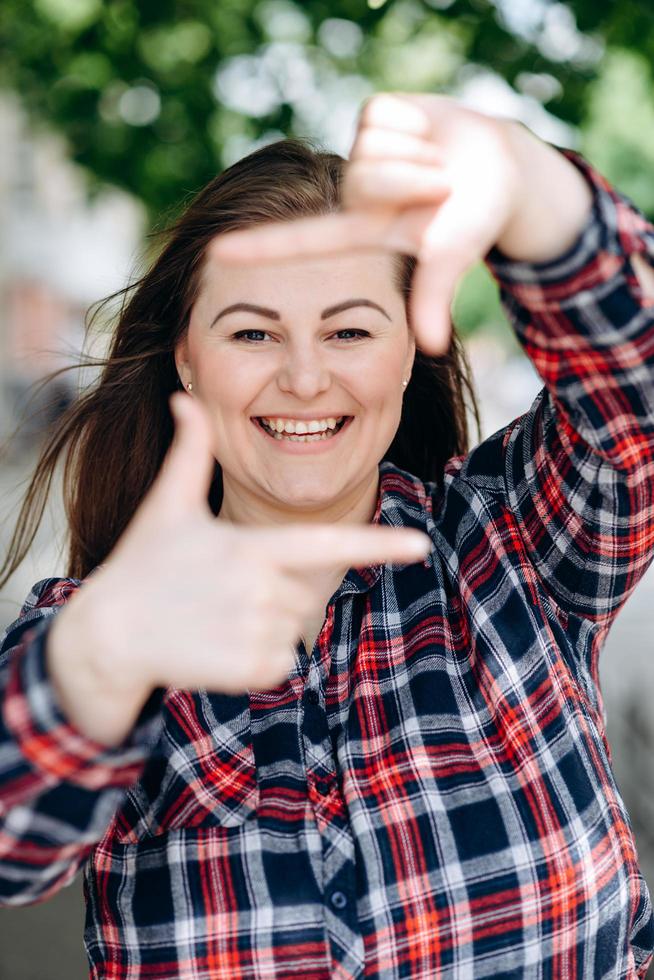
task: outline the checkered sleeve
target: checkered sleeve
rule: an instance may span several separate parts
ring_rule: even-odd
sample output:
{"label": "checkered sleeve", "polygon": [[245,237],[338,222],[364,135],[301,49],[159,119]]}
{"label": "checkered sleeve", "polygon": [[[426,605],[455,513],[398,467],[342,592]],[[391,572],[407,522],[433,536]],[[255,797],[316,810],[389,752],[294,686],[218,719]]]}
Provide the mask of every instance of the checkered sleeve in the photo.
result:
{"label": "checkered sleeve", "polygon": [[566,616],[570,614],[592,621],[599,635],[603,635],[653,559],[654,547],[654,302],[638,278],[638,263],[654,266],[654,228],[626,197],[620,194],[578,154],[562,151],[582,171],[593,191],[593,210],[576,243],[557,260],[539,264],[511,261],[494,248],[486,261],[499,283],[502,301],[522,346],[546,385],[528,412],[501,433],[506,495],[540,579]]}
{"label": "checkered sleeve", "polygon": [[88,738],[65,719],[47,673],[45,650],[49,630],[57,613],[82,582],[74,579],[43,579],[34,585],[16,620],[8,627],[0,645],[0,905],[24,905],[44,900],[70,882],[108,826],[128,787],[136,781],[159,736],[163,690],[157,689],[144,706],[128,738],[118,747],[107,747]]}

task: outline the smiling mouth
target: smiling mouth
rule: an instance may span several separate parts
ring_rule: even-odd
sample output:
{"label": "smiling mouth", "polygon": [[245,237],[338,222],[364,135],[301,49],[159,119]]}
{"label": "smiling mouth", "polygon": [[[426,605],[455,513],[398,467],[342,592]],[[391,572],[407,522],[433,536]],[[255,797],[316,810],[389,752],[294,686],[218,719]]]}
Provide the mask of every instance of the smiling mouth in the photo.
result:
{"label": "smiling mouth", "polygon": [[353,416],[343,416],[336,424],[335,429],[328,428],[324,431],[302,434],[283,432],[279,432],[274,429],[265,422],[262,417],[256,417],[255,420],[260,427],[269,437],[279,441],[287,441],[305,443],[323,441],[327,441],[337,435],[346,424],[352,420]]}

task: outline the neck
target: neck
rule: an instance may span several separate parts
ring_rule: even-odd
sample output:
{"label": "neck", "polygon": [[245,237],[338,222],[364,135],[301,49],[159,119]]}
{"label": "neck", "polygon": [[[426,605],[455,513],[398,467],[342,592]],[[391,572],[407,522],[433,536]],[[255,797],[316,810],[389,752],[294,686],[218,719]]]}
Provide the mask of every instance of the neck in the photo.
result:
{"label": "neck", "polygon": [[218,518],[232,523],[247,525],[281,525],[295,523],[306,523],[325,524],[329,523],[360,524],[370,523],[375,513],[379,487],[379,473],[377,468],[347,494],[327,504],[314,509],[299,508],[286,505],[280,501],[262,496],[231,479],[223,472],[223,499]]}

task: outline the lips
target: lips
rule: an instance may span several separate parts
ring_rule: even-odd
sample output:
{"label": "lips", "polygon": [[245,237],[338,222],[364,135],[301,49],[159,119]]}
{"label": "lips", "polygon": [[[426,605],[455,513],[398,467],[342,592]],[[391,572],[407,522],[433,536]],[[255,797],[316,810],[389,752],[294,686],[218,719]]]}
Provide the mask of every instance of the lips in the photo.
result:
{"label": "lips", "polygon": [[353,416],[343,416],[334,429],[328,429],[321,432],[297,434],[284,432],[280,433],[265,424],[262,417],[252,417],[252,422],[256,424],[271,440],[290,446],[312,445],[317,446],[332,440],[352,421]]}

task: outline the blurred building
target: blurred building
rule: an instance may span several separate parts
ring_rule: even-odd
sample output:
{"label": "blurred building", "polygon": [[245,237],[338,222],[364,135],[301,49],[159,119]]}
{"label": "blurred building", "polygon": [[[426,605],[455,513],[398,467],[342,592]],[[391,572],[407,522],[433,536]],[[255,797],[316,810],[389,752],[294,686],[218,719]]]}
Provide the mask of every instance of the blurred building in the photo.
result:
{"label": "blurred building", "polygon": [[[27,451],[50,420],[76,393],[80,380],[77,372],[67,372],[27,408],[27,398],[33,384],[52,371],[73,363],[83,346],[85,310],[91,303],[126,284],[144,226],[142,207],[124,193],[105,191],[90,199],[83,174],[66,159],[64,143],[52,135],[33,131],[15,100],[4,94],[0,99],[0,229],[0,439],[4,439],[18,422],[24,423],[13,453]],[[41,418],[28,419],[37,410]]]}

